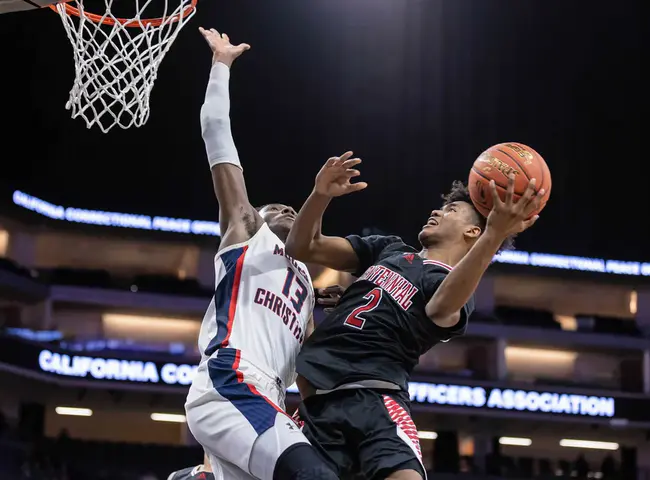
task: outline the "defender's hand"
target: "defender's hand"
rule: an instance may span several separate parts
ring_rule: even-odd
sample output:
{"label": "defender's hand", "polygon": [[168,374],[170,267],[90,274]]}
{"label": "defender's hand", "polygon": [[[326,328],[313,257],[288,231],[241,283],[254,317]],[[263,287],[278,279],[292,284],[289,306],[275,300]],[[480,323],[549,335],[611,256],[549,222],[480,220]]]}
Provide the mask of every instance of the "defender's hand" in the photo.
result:
{"label": "defender's hand", "polygon": [[350,183],[351,179],[360,175],[359,171],[353,167],[361,163],[361,160],[357,158],[351,158],[353,154],[350,150],[339,157],[333,157],[328,160],[316,176],[315,189],[316,193],[330,197],[336,197],[365,189],[367,186],[367,182]]}
{"label": "defender's hand", "polygon": [[490,181],[490,188],[493,200],[493,208],[487,219],[487,230],[496,233],[504,238],[520,233],[529,228],[536,222],[539,217],[538,215],[531,217],[532,214],[539,209],[540,199],[544,197],[545,189],[541,189],[536,195],[535,190],[536,179],[531,179],[523,196],[516,203],[513,199],[515,178],[514,174],[510,174],[508,178],[508,185],[505,198],[505,202],[501,200],[497,192],[495,182]]}
{"label": "defender's hand", "polygon": [[324,310],[325,313],[330,313],[338,303],[345,290],[344,288],[338,285],[334,285],[323,289],[319,289],[317,293],[321,296],[317,299],[317,303],[325,307]]}
{"label": "defender's hand", "polygon": [[239,57],[243,52],[250,49],[250,45],[244,43],[237,45],[231,45],[229,38],[225,33],[221,34],[215,29],[206,30],[200,26],[199,30],[210,47],[213,53],[213,64],[220,62],[230,67],[235,59]]}

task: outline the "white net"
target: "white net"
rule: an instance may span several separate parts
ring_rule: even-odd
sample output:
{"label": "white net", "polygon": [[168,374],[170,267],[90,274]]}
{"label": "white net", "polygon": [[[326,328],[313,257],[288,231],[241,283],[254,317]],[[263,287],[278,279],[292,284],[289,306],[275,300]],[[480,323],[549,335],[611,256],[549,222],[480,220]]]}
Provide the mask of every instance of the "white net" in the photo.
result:
{"label": "white net", "polygon": [[124,129],[142,126],[148,119],[150,111],[149,99],[161,62],[184,25],[195,14],[195,0],[176,0],[177,6],[169,5],[173,0],[156,0],[158,8],[164,8],[156,20],[146,20],[142,17],[154,0],[133,0],[135,15],[131,18],[116,18],[111,11],[113,0],[105,0],[105,13],[101,15],[87,13],[84,9],[83,0],[76,0],[76,8],[63,3],[55,5],[73,48],[75,64],[75,80],[65,109],[71,110],[72,118],[83,117],[89,129],[95,124],[105,133],[116,125]]}

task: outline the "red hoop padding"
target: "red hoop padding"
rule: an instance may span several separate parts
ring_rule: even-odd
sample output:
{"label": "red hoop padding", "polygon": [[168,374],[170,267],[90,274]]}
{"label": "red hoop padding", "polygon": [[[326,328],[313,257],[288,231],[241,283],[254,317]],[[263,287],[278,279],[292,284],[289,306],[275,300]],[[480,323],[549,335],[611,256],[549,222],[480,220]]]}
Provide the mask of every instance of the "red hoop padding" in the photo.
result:
{"label": "red hoop padding", "polygon": [[[176,22],[180,19],[185,18],[195,9],[198,0],[191,0],[191,5],[186,8],[181,14],[177,14],[170,18],[164,17],[149,19],[132,20],[121,18],[106,17],[103,15],[99,15],[86,12],[82,13],[76,8],[67,3],[62,2],[66,12],[69,15],[73,15],[78,17],[83,16],[95,23],[107,25],[113,25],[119,23],[126,27],[159,26],[164,22]],[[58,13],[57,4],[49,5],[52,10]]]}

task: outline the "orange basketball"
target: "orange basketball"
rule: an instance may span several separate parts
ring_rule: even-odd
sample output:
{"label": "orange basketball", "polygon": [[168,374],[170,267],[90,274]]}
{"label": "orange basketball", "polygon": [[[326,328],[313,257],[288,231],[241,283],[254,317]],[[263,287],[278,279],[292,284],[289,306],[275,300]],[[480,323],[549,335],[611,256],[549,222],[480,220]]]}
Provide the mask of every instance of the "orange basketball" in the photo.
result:
{"label": "orange basketball", "polygon": [[536,178],[536,192],[544,188],[545,193],[541,201],[539,209],[530,216],[537,215],[545,206],[551,193],[552,181],[550,171],[544,159],[532,148],[520,143],[509,142],[492,146],[480,155],[474,163],[469,175],[468,187],[473,204],[486,218],[492,209],[493,203],[489,187],[490,180],[494,180],[500,197],[504,201],[510,172],[515,174],[514,200],[517,201],[524,193],[531,178]]}

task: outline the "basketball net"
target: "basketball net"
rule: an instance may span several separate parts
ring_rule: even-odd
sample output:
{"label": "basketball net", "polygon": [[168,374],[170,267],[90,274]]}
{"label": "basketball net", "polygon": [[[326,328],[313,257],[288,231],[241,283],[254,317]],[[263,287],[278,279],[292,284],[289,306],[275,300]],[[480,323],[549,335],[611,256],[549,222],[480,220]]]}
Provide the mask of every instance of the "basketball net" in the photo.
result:
{"label": "basketball net", "polygon": [[105,134],[116,125],[124,129],[142,126],[148,119],[150,111],[149,99],[161,62],[182,28],[195,13],[196,0],[180,0],[178,7],[170,6],[171,0],[164,0],[164,10],[159,18],[149,19],[141,18],[153,0],[133,0],[136,14],[131,18],[117,18],[110,12],[114,0],[105,0],[106,11],[101,16],[84,11],[83,0],[76,0],[75,5],[60,3],[50,7],[59,14],[73,49],[75,64],[75,78],[66,107],[72,114],[72,118],[83,117],[89,129],[96,124]]}

